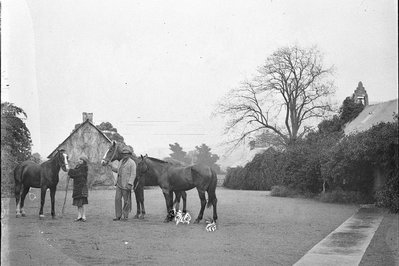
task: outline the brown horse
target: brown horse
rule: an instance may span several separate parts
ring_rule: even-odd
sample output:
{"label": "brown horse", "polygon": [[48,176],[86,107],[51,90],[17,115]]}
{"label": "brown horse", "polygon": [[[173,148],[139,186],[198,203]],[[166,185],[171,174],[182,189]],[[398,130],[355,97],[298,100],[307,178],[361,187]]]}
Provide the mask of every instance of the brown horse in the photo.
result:
{"label": "brown horse", "polygon": [[205,191],[208,193],[208,202],[207,207],[213,206],[213,219],[216,223],[217,217],[217,200],[216,196],[217,176],[215,172],[209,167],[204,165],[198,164],[182,167],[184,166],[177,166],[162,160],[146,156],[142,156],[138,163],[137,172],[141,175],[148,173],[157,177],[158,184],[162,190],[164,195],[168,214],[167,215],[164,222],[168,222],[172,220],[174,215],[173,206],[173,192],[176,191],[178,192],[185,191],[195,188],[197,189],[201,203],[201,208],[198,216],[195,221],[195,223],[199,223],[202,218],[206,203]]}
{"label": "brown horse", "polygon": [[47,161],[40,164],[38,164],[32,161],[24,161],[17,166],[14,171],[15,188],[16,208],[16,217],[26,216],[24,209],[24,200],[31,187],[37,188],[41,188],[41,205],[39,213],[40,219],[44,218],[43,212],[43,208],[45,201],[45,197],[47,189],[50,188],[51,208],[51,212],[52,218],[55,218],[55,198],[56,188],[59,181],[59,172],[61,167],[66,173],[69,169],[68,162],[68,157],[64,150],[58,150],[54,157]]}
{"label": "brown horse", "polygon": [[[136,178],[133,185],[133,188],[135,195],[137,207],[137,211],[135,217],[136,218],[138,218],[143,219],[146,212],[145,213],[144,200],[144,185],[145,181],[143,176],[136,175]],[[118,161],[122,160],[122,154],[121,152],[124,146],[122,143],[118,143],[114,141],[113,141],[110,147],[105,154],[102,160],[102,165],[105,166],[109,164],[109,162],[114,162],[112,161],[118,160]],[[135,162],[137,166],[138,161],[137,157],[131,154],[131,157]]]}

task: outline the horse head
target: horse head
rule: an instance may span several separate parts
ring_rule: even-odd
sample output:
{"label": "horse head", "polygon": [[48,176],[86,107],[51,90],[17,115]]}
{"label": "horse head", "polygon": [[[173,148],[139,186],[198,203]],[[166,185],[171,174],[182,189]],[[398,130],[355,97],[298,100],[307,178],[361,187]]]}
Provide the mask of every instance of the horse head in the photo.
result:
{"label": "horse head", "polygon": [[147,173],[149,169],[149,166],[147,165],[146,158],[149,156],[145,155],[146,156],[141,155],[139,161],[137,165],[137,172],[139,176],[142,176],[146,174],[144,173]]}
{"label": "horse head", "polygon": [[113,141],[110,147],[104,155],[103,160],[102,158],[101,164],[104,166],[108,165],[109,162],[112,162],[118,159],[117,156],[120,152],[120,145],[118,145],[116,141]]}
{"label": "horse head", "polygon": [[68,156],[63,148],[57,151],[56,157],[58,162],[63,171],[66,172],[70,169],[69,167],[68,160]]}

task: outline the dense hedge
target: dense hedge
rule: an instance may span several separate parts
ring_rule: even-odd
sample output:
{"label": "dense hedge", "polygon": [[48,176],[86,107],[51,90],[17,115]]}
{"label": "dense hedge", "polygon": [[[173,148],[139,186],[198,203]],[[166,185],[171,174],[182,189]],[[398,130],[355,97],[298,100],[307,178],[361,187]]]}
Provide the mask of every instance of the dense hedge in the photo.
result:
{"label": "dense hedge", "polygon": [[[343,137],[342,133],[320,132],[309,134],[306,139],[297,141],[294,145],[289,146],[283,151],[268,150],[262,154],[257,155],[252,161],[243,167],[232,168],[228,169],[224,184],[225,187],[237,189],[270,190],[272,186],[284,186],[304,194],[316,195],[323,191],[323,183],[329,192],[335,191],[332,198],[343,195],[347,192],[359,202],[361,197],[366,202],[371,197],[376,200],[382,206],[390,208],[394,212],[398,212],[399,208],[398,146],[398,125],[397,117],[394,123],[381,123],[364,132],[349,136]],[[374,184],[376,173],[385,179],[384,185],[374,194],[376,188]]]}
{"label": "dense hedge", "polygon": [[263,190],[270,190],[273,185],[280,184],[282,172],[281,173],[282,161],[282,157],[284,154],[275,151],[274,149],[270,148],[262,154],[257,154],[252,161],[248,163],[245,167],[228,168],[227,171],[223,186],[234,189]]}

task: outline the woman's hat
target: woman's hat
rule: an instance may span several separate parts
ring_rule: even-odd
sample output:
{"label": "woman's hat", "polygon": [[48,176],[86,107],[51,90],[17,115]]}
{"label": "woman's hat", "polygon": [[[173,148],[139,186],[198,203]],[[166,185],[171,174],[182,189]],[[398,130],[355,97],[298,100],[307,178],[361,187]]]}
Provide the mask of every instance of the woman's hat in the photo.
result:
{"label": "woman's hat", "polygon": [[83,155],[79,157],[79,159],[85,161],[87,164],[89,162],[88,157],[84,155]]}

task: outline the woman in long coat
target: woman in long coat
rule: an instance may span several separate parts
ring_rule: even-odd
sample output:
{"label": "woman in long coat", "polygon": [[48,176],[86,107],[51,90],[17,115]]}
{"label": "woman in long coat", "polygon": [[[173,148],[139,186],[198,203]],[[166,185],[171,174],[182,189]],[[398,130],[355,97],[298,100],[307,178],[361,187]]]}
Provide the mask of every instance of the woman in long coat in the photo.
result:
{"label": "woman in long coat", "polygon": [[74,221],[81,221],[85,222],[86,218],[84,205],[88,204],[88,188],[87,184],[88,168],[88,158],[85,156],[81,156],[76,167],[74,169],[70,169],[68,172],[69,177],[73,179],[73,192],[72,196],[73,200],[73,206],[77,206],[78,210],[78,217]]}

